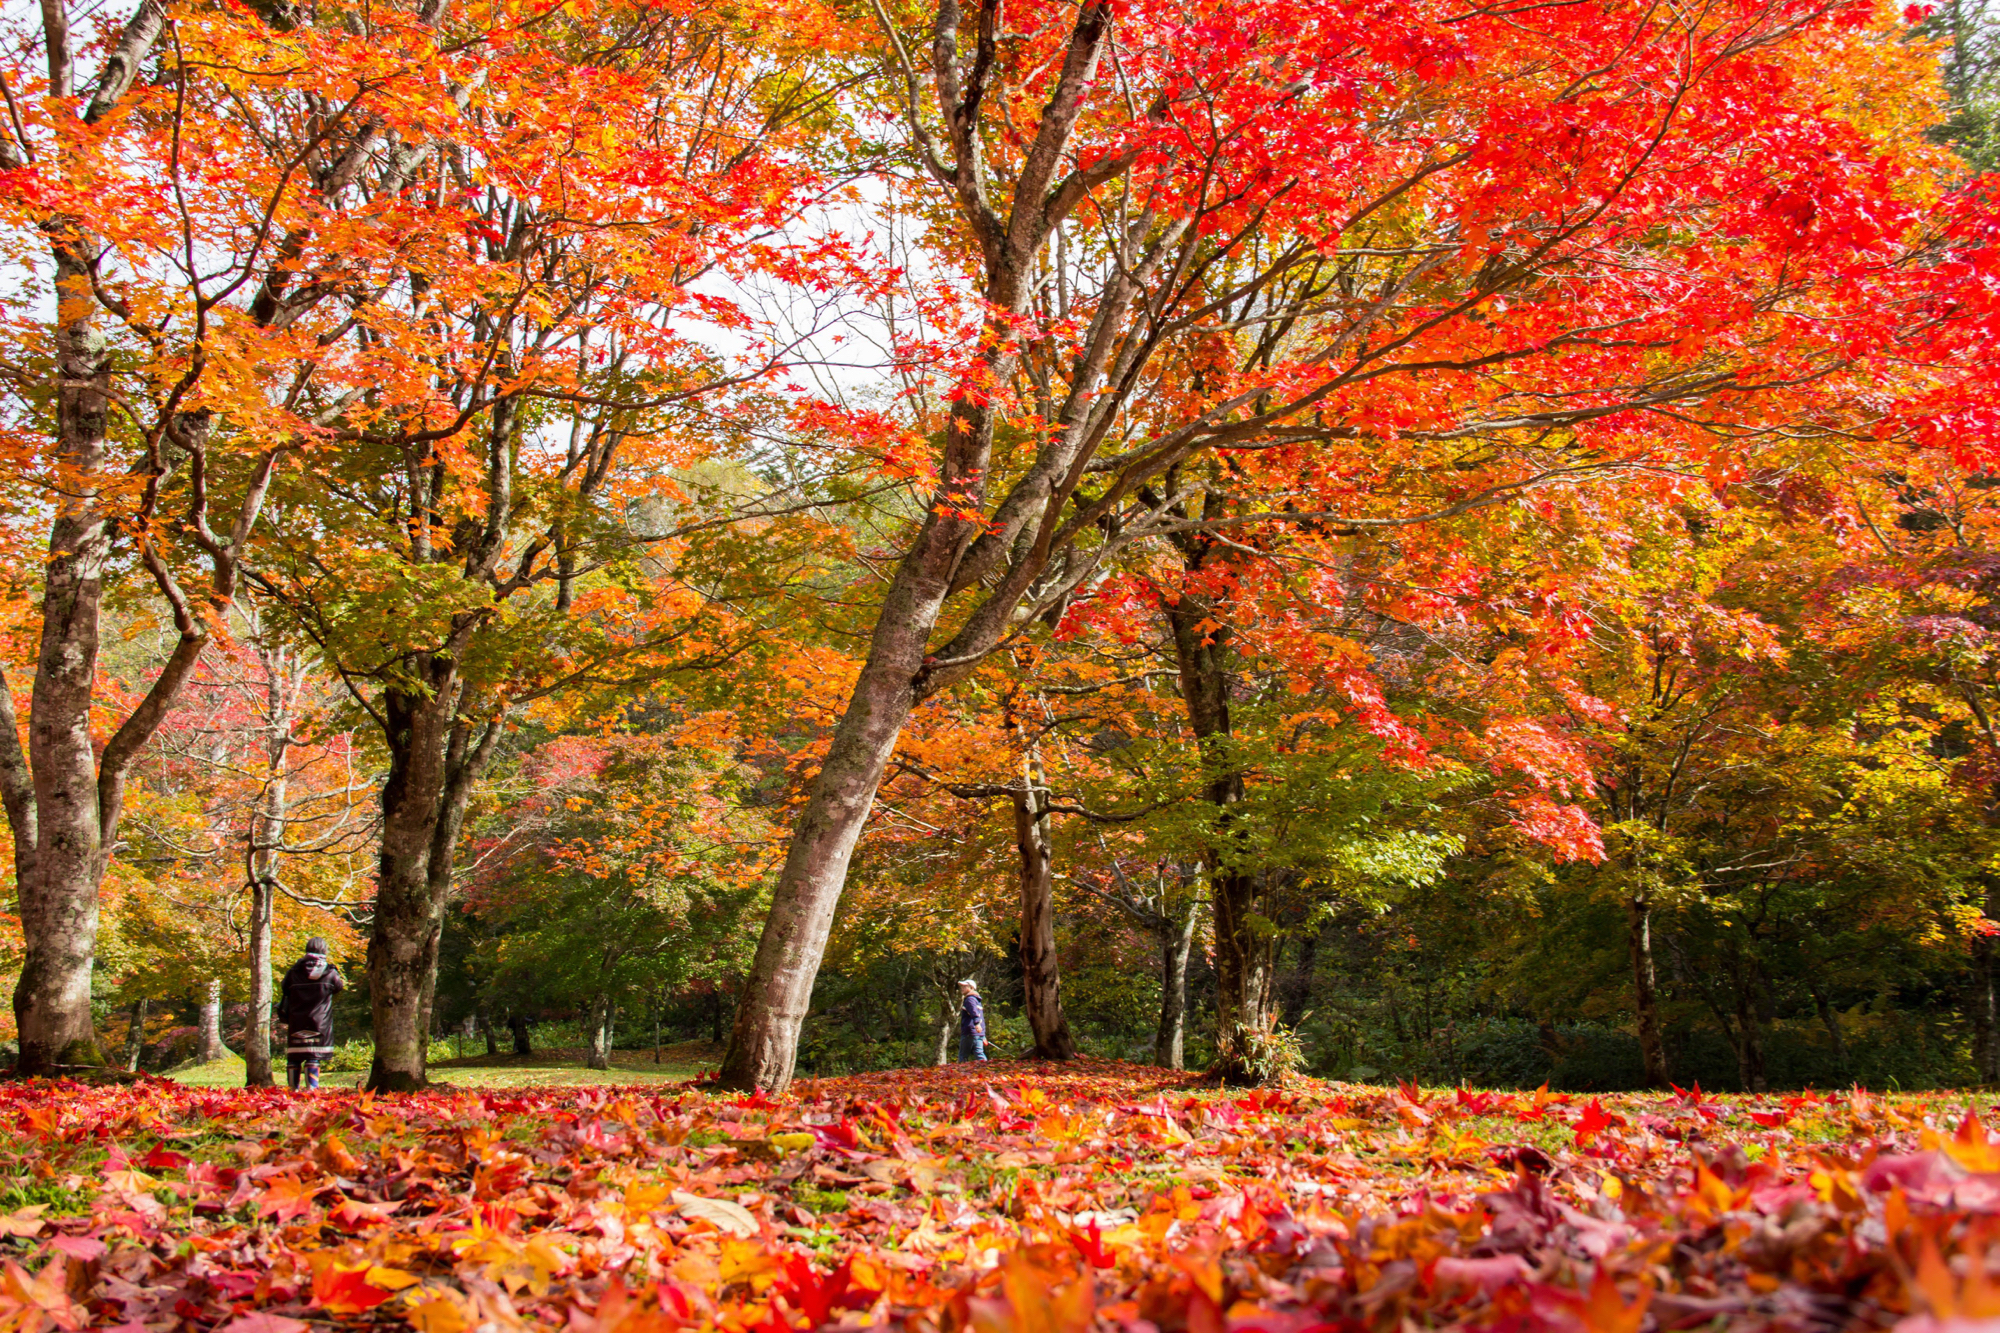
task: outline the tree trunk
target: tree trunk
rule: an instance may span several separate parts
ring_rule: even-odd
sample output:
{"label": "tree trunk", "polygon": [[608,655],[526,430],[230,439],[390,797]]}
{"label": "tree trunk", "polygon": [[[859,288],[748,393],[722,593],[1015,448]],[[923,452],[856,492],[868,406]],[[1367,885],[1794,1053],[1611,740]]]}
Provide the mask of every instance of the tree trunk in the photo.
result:
{"label": "tree trunk", "polygon": [[148,1002],[144,996],[131,1002],[126,1039],[125,1067],[128,1072],[138,1072],[143,1055]]}
{"label": "tree trunk", "polygon": [[1013,797],[1015,833],[1020,860],[1020,946],[1025,1008],[1034,1041],[1033,1058],[1047,1060],[1069,1060],[1077,1053],[1061,1004],[1059,970],[1053,920],[1053,874],[1046,832],[1047,810],[1036,785],[1040,775],[1031,753],[1023,765],[1024,790]]}
{"label": "tree trunk", "polygon": [[199,1030],[196,1060],[204,1064],[222,1059],[226,1052],[221,1033],[222,986],[219,979],[211,979],[206,985],[199,1011]]}
{"label": "tree trunk", "polygon": [[426,1084],[430,1013],[444,913],[451,885],[456,845],[470,791],[484,768],[500,728],[497,721],[487,723],[475,744],[471,719],[455,716],[460,694],[455,661],[440,653],[427,662],[428,692],[384,691],[382,701],[391,766],[382,794],[383,824],[373,930],[367,956],[375,1055],[366,1087],[372,1091],[411,1091]]}
{"label": "tree trunk", "polygon": [[59,302],[80,312],[60,320],[54,337],[58,396],[57,452],[76,489],[59,492],[44,565],[41,643],[30,705],[28,770],[32,776],[31,846],[21,846],[22,821],[8,810],[14,825],[20,911],[25,954],[14,1000],[22,1074],[50,1073],[64,1065],[102,1065],[89,1002],[98,920],[98,890],[105,862],[98,784],[98,760],[90,724],[99,649],[99,624],[109,533],[96,485],[106,457],[111,360],[91,321],[90,267],[68,247],[58,246],[54,275]]}
{"label": "tree trunk", "polygon": [[1849,1074],[1850,1062],[1837,1012],[1833,1009],[1819,985],[1809,979],[1808,988],[1814,1002],[1817,1014],[1829,1036],[1832,1049],[1837,1065],[1843,1076]]}
{"label": "tree trunk", "polygon": [[942,525],[935,510],[896,573],[878,618],[867,659],[794,830],[753,963],[744,982],[720,1080],[726,1088],[780,1093],[791,1083],[798,1041],[853,849],[867,819],[878,786],[901,729],[917,699],[915,683],[945,595],[957,549],[956,524]]}
{"label": "tree trunk", "polygon": [[1299,942],[1299,954],[1296,964],[1286,977],[1282,990],[1282,1021],[1287,1028],[1296,1028],[1306,1015],[1315,979],[1319,932],[1303,935]]}
{"label": "tree trunk", "polygon": [[1642,1056],[1643,1074],[1647,1087],[1666,1088],[1669,1078],[1658,1009],[1656,972],[1651,932],[1651,901],[1648,895],[1634,895],[1627,899],[1629,956],[1634,978],[1635,1013]]}
{"label": "tree trunk", "polygon": [[1244,797],[1244,779],[1234,768],[1228,742],[1233,738],[1226,657],[1230,630],[1216,622],[1214,607],[1204,598],[1185,593],[1167,611],[1188,718],[1210,775],[1205,794],[1214,808],[1213,829],[1203,854],[1211,885],[1217,982],[1217,1072],[1227,1083],[1260,1083],[1276,1073],[1268,1058],[1271,1033],[1276,931],[1260,911],[1264,876],[1235,864],[1234,849],[1238,808]]}
{"label": "tree trunk", "polygon": [[483,1003],[479,1010],[479,1019],[485,1042],[485,1053],[489,1058],[499,1055],[499,1048],[496,1028],[491,1015]]}
{"label": "tree trunk", "polygon": [[250,883],[251,901],[249,940],[249,1019],[244,1048],[247,1087],[274,1087],[271,1059],[273,1017],[272,1010],[273,985],[271,952],[274,882],[258,876]]}
{"label": "tree trunk", "polygon": [[[1972,937],[1973,973],[1969,1004],[1974,1034],[1975,1057],[1981,1082],[1987,1084],[2000,1083],[2000,950],[1995,947],[1996,936],[1977,934]],[[1989,920],[2000,919],[2000,883],[1988,884],[1982,915]]]}
{"label": "tree trunk", "polygon": [[1218,869],[1211,874],[1216,946],[1218,1071],[1226,1083],[1256,1083],[1266,1081],[1279,1072],[1268,1061],[1268,1045],[1273,1025],[1273,983],[1275,975],[1275,932],[1258,911],[1262,876]]}
{"label": "tree trunk", "polygon": [[529,1020],[523,1016],[514,1015],[509,1017],[509,1026],[511,1031],[513,1053],[518,1056],[529,1056],[533,1054]]}
{"label": "tree trunk", "polygon": [[1160,1019],[1155,1042],[1155,1063],[1173,1070],[1184,1069],[1184,1040],[1188,962],[1199,916],[1198,903],[1189,903],[1184,919],[1175,928],[1170,917],[1163,917],[1159,934],[1162,956],[1162,998]]}
{"label": "tree trunk", "polygon": [[1756,1012],[1754,977],[1746,971],[1739,969],[1736,988],[1737,1051],[1741,1089],[1746,1092],[1761,1093],[1768,1091],[1761,1040],[1760,1023]]}
{"label": "tree trunk", "polygon": [[592,1029],[586,1064],[590,1069],[608,1070],[612,1038],[612,1015],[613,1007],[608,996],[601,993],[594,999],[591,1011],[592,1017]]}
{"label": "tree trunk", "polygon": [[940,1067],[951,1064],[952,1054],[952,1044],[956,1029],[957,1009],[949,996],[942,996],[941,1003],[935,1064]]}

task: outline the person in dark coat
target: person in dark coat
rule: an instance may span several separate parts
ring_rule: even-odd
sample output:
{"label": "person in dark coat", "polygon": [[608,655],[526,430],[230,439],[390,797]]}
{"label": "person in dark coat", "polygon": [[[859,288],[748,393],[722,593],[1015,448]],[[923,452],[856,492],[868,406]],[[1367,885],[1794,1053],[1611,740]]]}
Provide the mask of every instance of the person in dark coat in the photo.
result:
{"label": "person in dark coat", "polygon": [[333,1049],[332,1009],[334,996],[344,989],[344,978],[328,959],[328,942],[320,936],[308,940],[304,956],[288,970],[283,981],[279,1017],[287,1027],[288,1080],[291,1090],[300,1089],[302,1077],[307,1090],[319,1088],[320,1063]]}
{"label": "person in dark coat", "polygon": [[959,1021],[958,1059],[962,1061],[983,1061],[987,1058],[984,1049],[986,1031],[984,1023],[983,1007],[977,992],[976,980],[967,979],[960,982],[962,1000]]}

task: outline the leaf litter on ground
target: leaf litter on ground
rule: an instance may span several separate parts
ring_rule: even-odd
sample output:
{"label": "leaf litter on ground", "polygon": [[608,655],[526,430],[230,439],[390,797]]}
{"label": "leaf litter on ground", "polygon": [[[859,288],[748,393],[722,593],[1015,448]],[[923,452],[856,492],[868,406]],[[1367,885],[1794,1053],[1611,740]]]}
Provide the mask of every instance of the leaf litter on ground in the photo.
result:
{"label": "leaf litter on ground", "polygon": [[1296,1333],[1448,1327],[1512,1330],[1895,1329],[1899,1333],[2000,1331],[2000,1142],[1965,1096],[1628,1094],[1587,1097],[1299,1082],[1243,1093],[1159,1069],[1087,1059],[1064,1066],[995,1062],[807,1081],[779,1100],[682,1087],[450,1090],[400,1097],[195,1089],[156,1079],[125,1088],[25,1082],[0,1089],[0,1330],[215,1330],[256,1333],[409,1325],[424,1333],[738,1331],[884,1327],[942,1333]]}

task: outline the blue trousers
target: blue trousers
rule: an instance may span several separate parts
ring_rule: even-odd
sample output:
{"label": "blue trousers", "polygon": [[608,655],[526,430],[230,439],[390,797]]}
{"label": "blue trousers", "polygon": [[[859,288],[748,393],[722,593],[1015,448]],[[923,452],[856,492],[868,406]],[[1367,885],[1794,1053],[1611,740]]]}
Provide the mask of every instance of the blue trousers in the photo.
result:
{"label": "blue trousers", "polygon": [[983,1033],[961,1030],[958,1045],[958,1060],[963,1061],[986,1061]]}

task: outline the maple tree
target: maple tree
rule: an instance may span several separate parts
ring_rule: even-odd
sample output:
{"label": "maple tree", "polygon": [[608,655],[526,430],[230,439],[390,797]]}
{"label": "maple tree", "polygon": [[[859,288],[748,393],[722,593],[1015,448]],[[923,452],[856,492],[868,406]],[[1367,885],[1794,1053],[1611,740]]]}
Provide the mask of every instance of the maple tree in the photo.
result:
{"label": "maple tree", "polygon": [[[1202,528],[1318,524],[1337,533],[1391,531],[1505,502],[1547,483],[1668,467],[1731,467],[1743,432],[1812,404],[1816,385],[1917,316],[1892,281],[1903,256],[1930,242],[1917,202],[1941,195],[1951,174],[1911,120],[1871,125],[1823,101],[1814,69],[1833,52],[1869,88],[1922,86],[1922,58],[1877,41],[1872,10],[1743,5],[1686,16],[1599,6],[1516,11],[1212,11],[1090,6],[1065,19],[944,4],[931,11],[928,66],[902,34],[911,16],[882,9],[888,96],[919,175],[937,189],[933,234],[966,281],[931,318],[966,334],[923,347],[938,394],[917,388],[921,441],[885,433],[884,466],[912,470],[922,514],[905,524],[857,682],[799,821],[733,1035],[724,1078],[734,1087],[782,1089],[847,866],[903,722],[920,701],[967,677],[989,653],[1097,591],[1119,557],[1148,539]],[[1252,970],[1235,971],[1224,1065],[1245,1070],[1265,1023]],[[1880,166],[1864,176],[1829,167],[1849,154]]]}
{"label": "maple tree", "polygon": [[[400,215],[410,197],[442,200],[444,226],[397,234],[385,279],[355,315],[374,373],[417,394],[413,404],[373,403],[321,468],[294,477],[273,498],[283,513],[256,563],[256,582],[335,668],[389,755],[368,967],[375,1054],[370,1086],[403,1090],[423,1084],[440,939],[468,804],[521,707],[581,684],[641,679],[726,660],[744,646],[701,584],[682,573],[684,536],[719,522],[686,472],[731,438],[723,396],[771,366],[778,351],[758,344],[731,362],[680,328],[698,320],[753,338],[757,332],[732,300],[698,290],[708,274],[807,273],[810,259],[776,233],[814,193],[817,174],[785,150],[829,95],[801,71],[810,41],[777,50],[694,14],[646,4],[582,13],[505,5],[441,18],[383,15],[408,49],[408,77],[436,85],[450,133],[411,133],[390,174],[356,185],[371,207]],[[482,91],[458,109],[451,86]]]}

